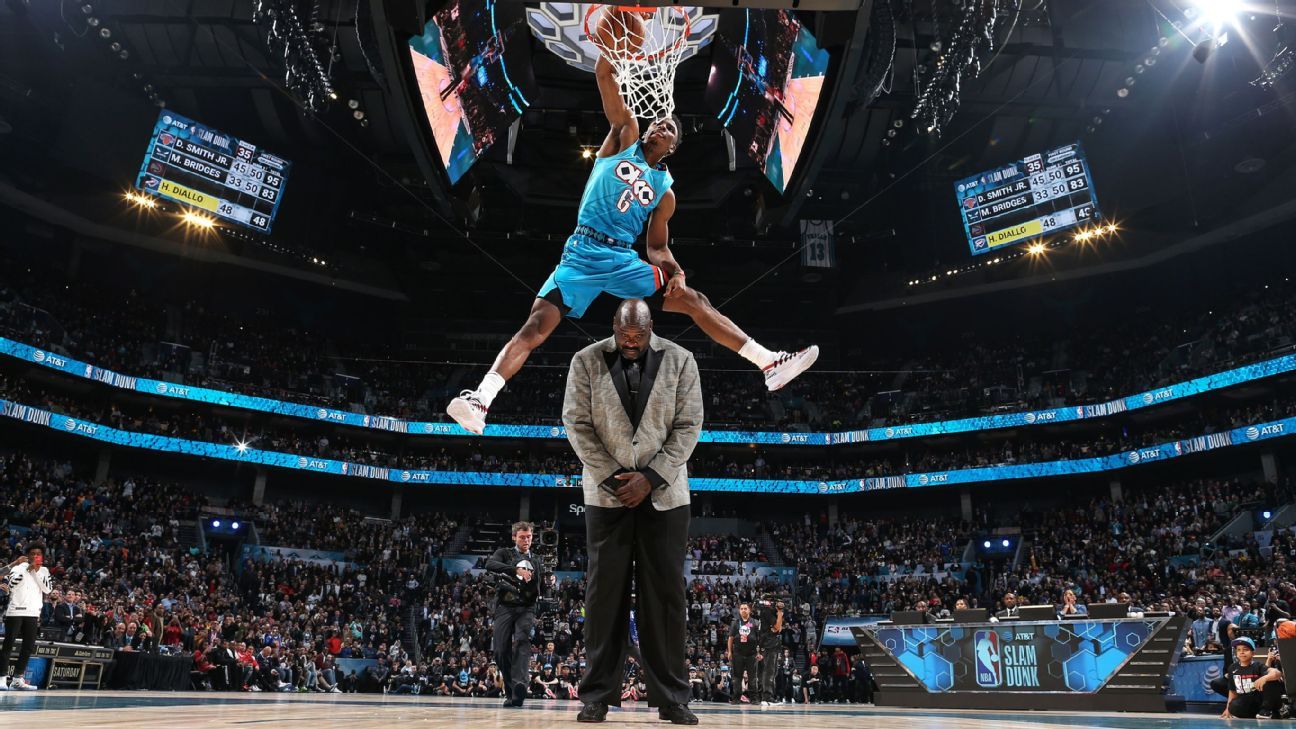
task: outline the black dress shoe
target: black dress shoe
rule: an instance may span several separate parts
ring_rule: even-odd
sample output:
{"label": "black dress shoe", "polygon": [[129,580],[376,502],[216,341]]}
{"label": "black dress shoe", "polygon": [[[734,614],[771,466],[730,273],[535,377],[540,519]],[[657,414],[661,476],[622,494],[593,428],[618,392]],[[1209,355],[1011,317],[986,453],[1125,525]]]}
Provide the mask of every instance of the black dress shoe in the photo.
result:
{"label": "black dress shoe", "polygon": [[596,702],[592,702],[584,705],[577,717],[577,722],[588,723],[599,723],[605,721],[608,710],[607,704]]}
{"label": "black dress shoe", "polygon": [[674,724],[683,725],[697,725],[699,721],[696,715],[689,710],[686,705],[680,704],[670,704],[659,708],[659,719],[669,721]]}
{"label": "black dress shoe", "polygon": [[521,707],[523,704],[526,697],[526,686],[522,684],[515,684],[512,691],[512,706],[517,707]]}
{"label": "black dress shoe", "polygon": [[503,699],[502,708],[513,708],[517,706],[511,697],[507,697]]}

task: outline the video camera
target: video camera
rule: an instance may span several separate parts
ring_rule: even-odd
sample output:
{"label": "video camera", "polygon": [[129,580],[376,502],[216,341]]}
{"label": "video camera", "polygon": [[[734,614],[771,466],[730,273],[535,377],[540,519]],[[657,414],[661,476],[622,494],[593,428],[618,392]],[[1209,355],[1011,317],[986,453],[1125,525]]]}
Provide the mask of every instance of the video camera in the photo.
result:
{"label": "video camera", "polygon": [[[507,602],[525,603],[527,594],[534,594],[536,598],[535,611],[540,614],[557,612],[560,603],[553,593],[554,585],[548,584],[552,579],[536,584],[524,582],[514,574],[483,571],[481,580],[496,590],[498,598]],[[559,539],[558,532],[552,528],[539,531],[538,538],[532,547],[534,553],[544,567],[544,573],[552,577],[558,564],[557,546]]]}

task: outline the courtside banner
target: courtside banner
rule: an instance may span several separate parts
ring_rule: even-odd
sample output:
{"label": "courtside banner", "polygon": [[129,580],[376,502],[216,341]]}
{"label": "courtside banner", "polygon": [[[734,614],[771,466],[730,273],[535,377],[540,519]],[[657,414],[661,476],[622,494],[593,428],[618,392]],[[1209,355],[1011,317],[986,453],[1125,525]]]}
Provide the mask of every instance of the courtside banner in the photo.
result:
{"label": "courtside banner", "polygon": [[934,626],[882,627],[871,630],[879,644],[899,662],[929,693],[952,692],[990,692],[1097,693],[1147,642],[1166,620],[1165,618],[1139,620],[1036,622],[939,627]]}
{"label": "courtside banner", "polygon": [[[1000,414],[929,423],[883,426],[861,430],[836,432],[791,432],[704,430],[698,439],[704,443],[758,444],[798,446],[822,446],[900,440],[988,430],[1038,426],[1103,417],[1154,406],[1282,374],[1296,371],[1296,355],[1286,355],[1102,403]],[[0,354],[114,387],[143,393],[343,425],[416,435],[459,437],[478,437],[454,423],[413,421],[321,407],[125,375],[15,341],[0,336]],[[566,438],[565,429],[559,426],[488,424],[482,438]]]}
{"label": "courtside banner", "polygon": [[[1058,476],[1111,471],[1169,460],[1187,455],[1288,436],[1296,426],[1296,418],[1289,418],[1098,457],[846,480],[822,481],[757,479],[690,478],[690,488],[695,491],[807,494],[836,494],[897,488],[916,488],[1004,480]],[[5,400],[0,400],[0,416],[66,433],[122,446],[359,478],[375,479],[403,484],[507,486],[541,488],[580,488],[579,475],[417,470],[378,466],[257,449],[243,444],[221,444],[127,431]]]}
{"label": "courtside banner", "polygon": [[873,627],[882,621],[889,620],[889,615],[865,615],[848,617],[837,616],[826,618],[820,646],[833,646],[856,647],[857,643],[850,629],[854,627]]}

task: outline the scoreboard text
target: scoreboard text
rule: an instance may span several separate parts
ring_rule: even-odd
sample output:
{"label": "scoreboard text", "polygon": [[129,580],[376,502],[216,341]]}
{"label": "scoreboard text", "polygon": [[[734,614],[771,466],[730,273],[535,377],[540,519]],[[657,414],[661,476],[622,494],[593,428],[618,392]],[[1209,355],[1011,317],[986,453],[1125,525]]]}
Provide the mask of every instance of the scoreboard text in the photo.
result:
{"label": "scoreboard text", "polygon": [[1020,161],[959,181],[955,187],[965,231],[973,254],[982,254],[1007,245],[1015,244],[1071,227],[1097,223],[1101,220],[1088,165],[1078,142],[1026,157]]}
{"label": "scoreboard text", "polygon": [[291,163],[256,146],[163,109],[160,114],[136,182],[136,188],[143,192],[167,198],[264,233],[269,233],[281,200]]}

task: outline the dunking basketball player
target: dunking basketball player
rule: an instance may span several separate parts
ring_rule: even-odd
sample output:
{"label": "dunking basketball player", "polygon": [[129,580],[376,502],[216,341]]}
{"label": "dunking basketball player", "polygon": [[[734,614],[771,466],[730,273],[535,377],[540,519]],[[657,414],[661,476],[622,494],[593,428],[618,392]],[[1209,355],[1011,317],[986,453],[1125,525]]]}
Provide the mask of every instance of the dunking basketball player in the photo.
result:
{"label": "dunking basketball player", "polygon": [[[505,346],[476,390],[466,390],[448,405],[447,413],[467,430],[481,435],[491,403],[508,380],[520,370],[531,352],[547,339],[565,314],[579,319],[602,291],[621,298],[648,298],[664,286],[663,310],[687,315],[713,340],[737,353],[763,370],[767,389],[778,390],[812,365],[819,354],[817,345],[796,352],[770,351],[756,342],[711,304],[705,295],[686,285],[684,272],[669,250],[669,222],[676,204],[671,175],[663,161],[679,149],[681,132],[680,120],[673,115],[656,119],[641,137],[638,120],[621,97],[612,64],[602,56],[596,66],[597,85],[611,130],[599,149],[579,207],[576,231],[567,240],[561,260],[539,291],[526,322]],[[632,246],[646,225],[647,262],[639,258]]]}

